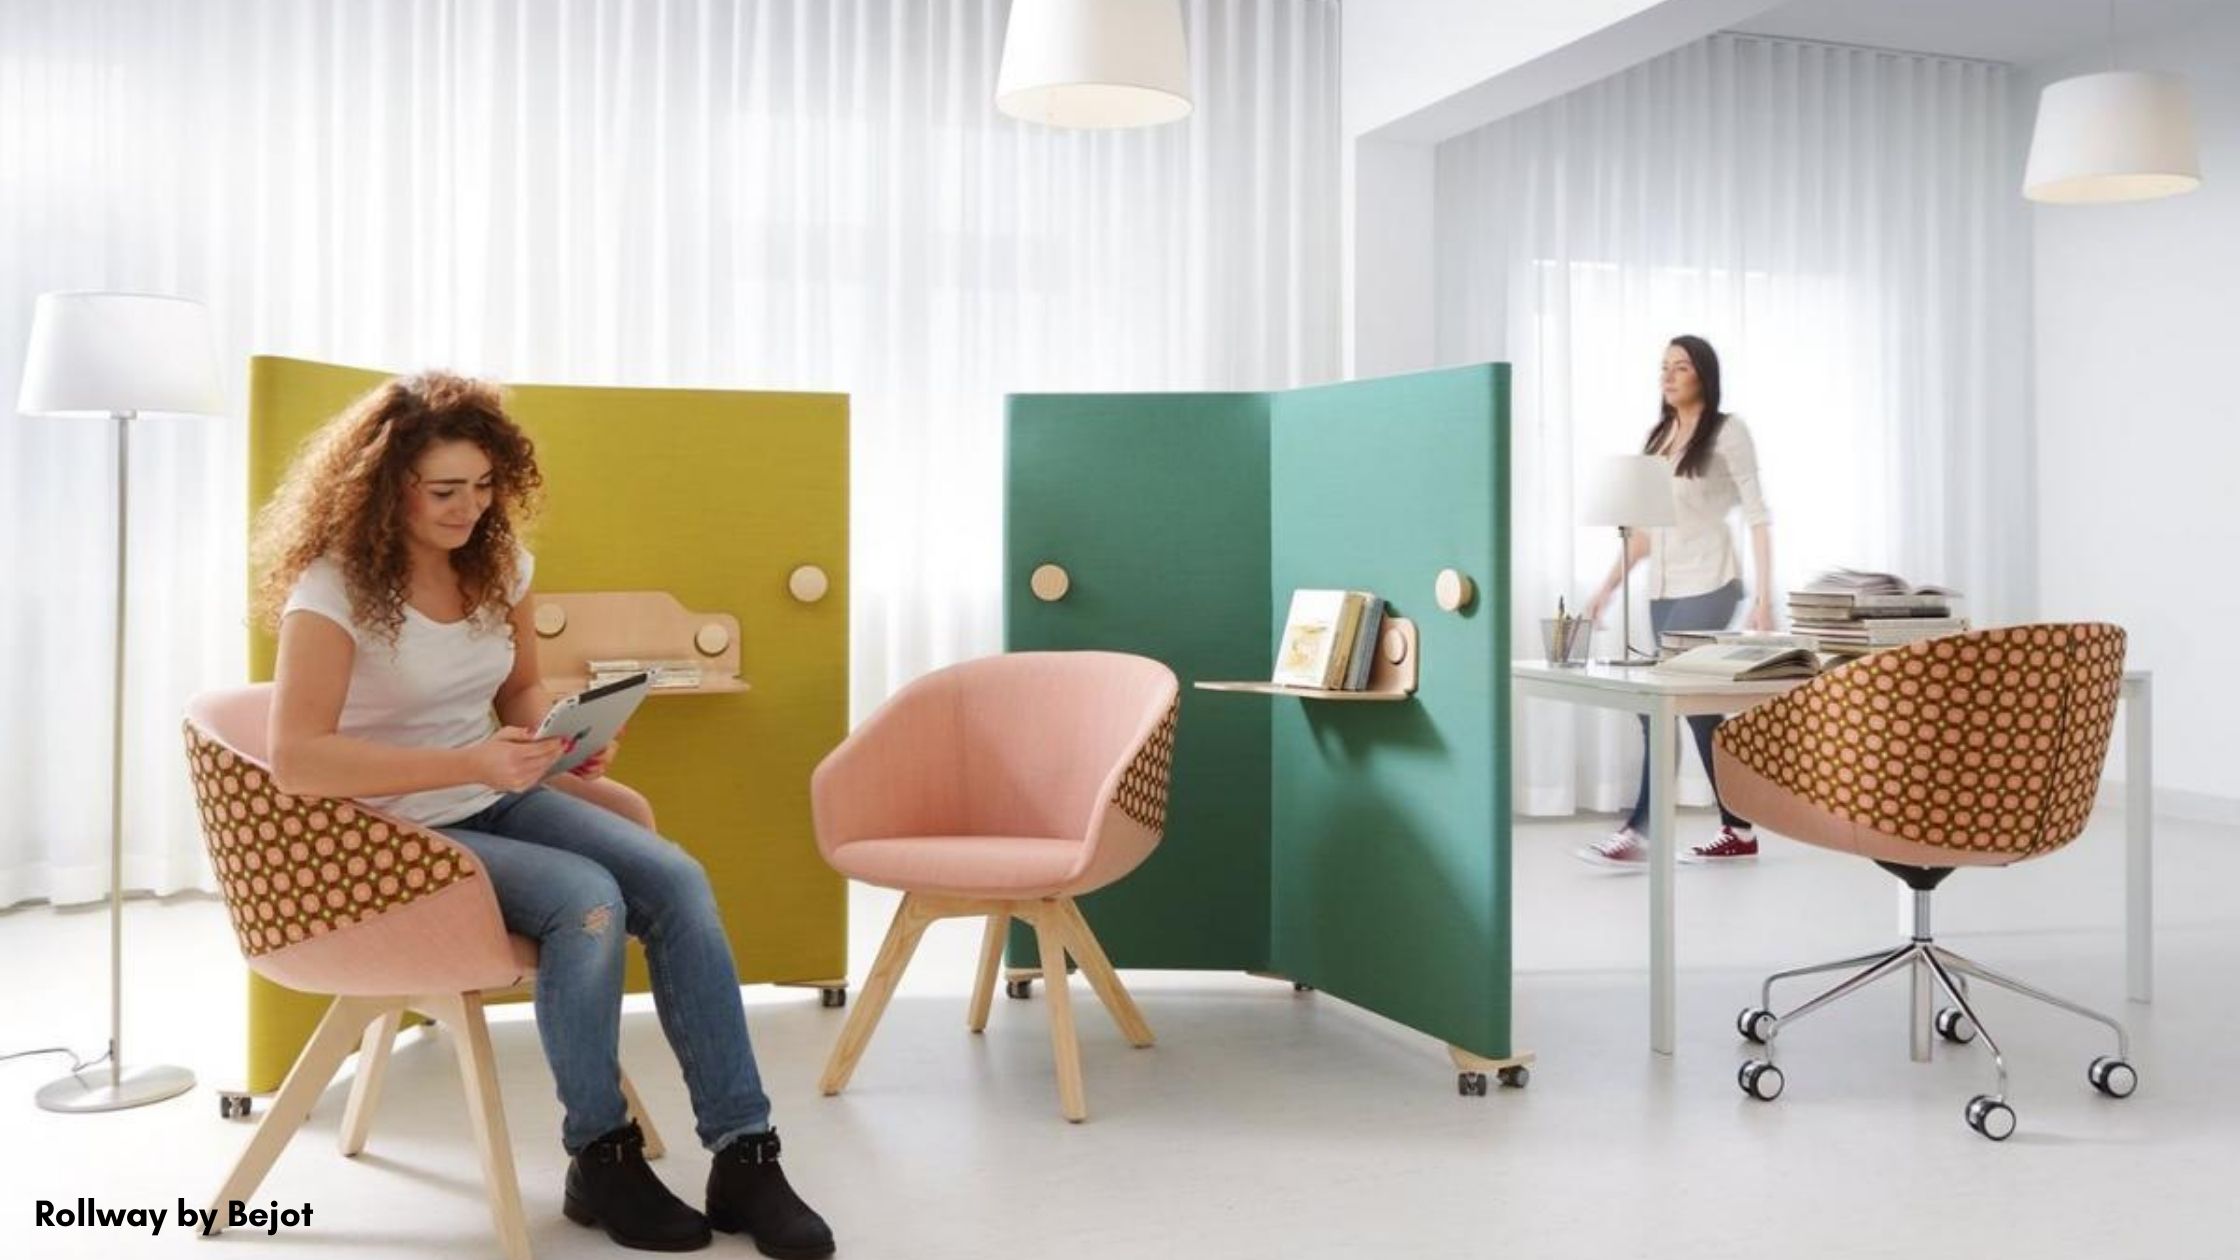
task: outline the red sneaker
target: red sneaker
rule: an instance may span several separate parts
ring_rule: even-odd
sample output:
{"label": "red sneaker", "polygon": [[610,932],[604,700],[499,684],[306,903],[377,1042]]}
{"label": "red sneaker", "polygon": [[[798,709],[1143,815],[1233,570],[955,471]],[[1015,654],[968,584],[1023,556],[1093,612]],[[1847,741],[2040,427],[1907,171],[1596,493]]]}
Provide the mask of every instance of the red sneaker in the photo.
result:
{"label": "red sneaker", "polygon": [[1679,860],[1686,863],[1705,864],[1755,860],[1758,855],[1758,844],[1753,831],[1724,826],[1717,839],[1709,843],[1694,846],[1679,855]]}
{"label": "red sneaker", "polygon": [[1600,842],[1577,850],[1575,856],[1589,864],[1615,870],[1646,871],[1647,850],[1644,838],[1629,828],[1623,828]]}

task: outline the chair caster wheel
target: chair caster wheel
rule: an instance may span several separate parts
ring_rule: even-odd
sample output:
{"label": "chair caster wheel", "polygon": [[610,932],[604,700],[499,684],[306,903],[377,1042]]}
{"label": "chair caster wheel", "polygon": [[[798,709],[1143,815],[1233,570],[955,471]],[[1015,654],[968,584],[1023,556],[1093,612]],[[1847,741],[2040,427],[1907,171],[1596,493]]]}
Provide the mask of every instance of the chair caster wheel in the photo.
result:
{"label": "chair caster wheel", "polygon": [[242,1119],[251,1116],[253,1108],[253,1097],[244,1093],[220,1092],[218,1098],[220,1117],[227,1119]]}
{"label": "chair caster wheel", "polygon": [[845,1007],[847,1000],[847,991],[843,988],[834,987],[820,989],[820,1003],[822,1007],[828,1009]]}
{"label": "chair caster wheel", "polygon": [[1488,1092],[1488,1083],[1486,1075],[1480,1072],[1466,1071],[1458,1074],[1458,1091],[1463,1096],[1485,1096]]}
{"label": "chair caster wheel", "polygon": [[1499,1069],[1496,1075],[1500,1085],[1507,1088],[1522,1089],[1528,1084],[1530,1077],[1529,1069],[1523,1065],[1515,1065]]}
{"label": "chair caster wheel", "polygon": [[1785,1085],[1785,1079],[1779,1068],[1771,1062],[1753,1059],[1743,1061],[1738,1071],[1737,1082],[1742,1091],[1758,1101],[1770,1102],[1779,1097]]}
{"label": "chair caster wheel", "polygon": [[1005,985],[1005,993],[1010,999],[1021,1000],[1030,998],[1032,991],[1032,980],[1008,980]]}
{"label": "chair caster wheel", "polygon": [[2095,1089],[2111,1098],[2120,1099],[2128,1097],[2135,1091],[2138,1081],[2135,1069],[2123,1059],[2104,1056],[2093,1060],[2088,1069],[2088,1079]]}
{"label": "chair caster wheel", "polygon": [[1754,1044],[1766,1044],[1776,1029],[1777,1021],[1772,1012],[1757,1008],[1745,1008],[1736,1017],[1736,1028],[1741,1037]]}
{"label": "chair caster wheel", "polygon": [[2015,1114],[2006,1103],[1979,1094],[1968,1103],[1965,1114],[1968,1125],[1983,1136],[1994,1141],[2004,1141],[2014,1132],[2016,1125]]}
{"label": "chair caster wheel", "polygon": [[1976,1035],[1975,1026],[1959,1008],[1946,1007],[1939,1010],[1935,1018],[1935,1028],[1946,1041],[1955,1044],[1967,1044],[1973,1041]]}

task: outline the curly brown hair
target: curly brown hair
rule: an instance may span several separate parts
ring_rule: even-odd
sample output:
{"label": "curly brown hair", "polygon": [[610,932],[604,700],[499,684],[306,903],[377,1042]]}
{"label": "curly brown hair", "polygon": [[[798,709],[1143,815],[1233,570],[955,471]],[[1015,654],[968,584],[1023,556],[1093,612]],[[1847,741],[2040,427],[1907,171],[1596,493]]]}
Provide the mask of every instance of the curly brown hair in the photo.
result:
{"label": "curly brown hair", "polygon": [[276,629],[290,591],[306,569],[322,557],[333,557],[343,570],[354,619],[392,643],[402,626],[409,575],[405,506],[415,463],[429,447],[445,441],[474,443],[492,463],[492,501],[465,544],[450,554],[471,619],[505,618],[510,611],[509,595],[518,580],[517,529],[533,518],[542,484],[531,439],[508,417],[497,385],[443,371],[386,380],[306,438],[272,498],[258,513],[252,534],[253,618]]}

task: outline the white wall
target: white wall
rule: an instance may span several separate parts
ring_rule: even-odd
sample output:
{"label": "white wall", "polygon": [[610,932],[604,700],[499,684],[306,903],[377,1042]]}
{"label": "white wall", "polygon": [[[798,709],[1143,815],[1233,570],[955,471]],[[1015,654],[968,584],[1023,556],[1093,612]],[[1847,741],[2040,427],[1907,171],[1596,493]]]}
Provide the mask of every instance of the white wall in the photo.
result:
{"label": "white wall", "polygon": [[1359,135],[1377,130],[1642,11],[1658,7],[1662,0],[1343,0],[1343,107],[1349,133]]}
{"label": "white wall", "polygon": [[1341,7],[1346,365],[1349,376],[1374,375],[1429,367],[1437,355],[1432,333],[1436,258],[1430,209],[1433,198],[1431,148],[1442,141],[1640,63],[1771,7],[1779,0],[1345,0]]}
{"label": "white wall", "polygon": [[[2125,35],[2120,56],[2125,67],[2170,69],[2188,76],[2199,120],[2204,185],[2191,195],[2135,205],[2037,208],[2033,211],[2041,599],[2045,616],[2107,619],[2129,628],[2131,663],[2157,672],[2155,762],[2158,806],[2172,812],[2240,820],[2240,671],[2231,649],[2240,614],[2240,361],[2240,85],[2240,6],[2227,5],[2181,25]],[[2096,53],[2080,61],[2033,68],[2033,88],[2065,74],[2105,67]]]}

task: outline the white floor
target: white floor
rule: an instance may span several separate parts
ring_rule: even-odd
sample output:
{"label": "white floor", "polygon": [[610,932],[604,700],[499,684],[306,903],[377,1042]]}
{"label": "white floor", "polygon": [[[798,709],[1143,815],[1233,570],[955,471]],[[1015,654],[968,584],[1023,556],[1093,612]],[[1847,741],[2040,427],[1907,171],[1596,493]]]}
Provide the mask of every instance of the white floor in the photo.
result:
{"label": "white floor", "polygon": [[[1516,903],[1518,1043],[1540,1055],[1529,1088],[1464,1099],[1437,1044],[1333,999],[1242,976],[1138,972],[1128,978],[1161,1041],[1131,1052],[1076,980],[1091,1122],[1069,1127],[1056,1114],[1043,1000],[999,1003],[984,1038],[962,1028],[976,925],[937,926],[844,1098],[818,1098],[813,1082],[843,1018],[803,992],[750,989],[750,1018],[796,1182],[834,1222],[844,1257],[1549,1256],[2233,1256],[2240,1172],[2240,984],[2240,832],[2166,820],[2158,836],[2159,992],[2151,1007],[2121,1001],[2120,817],[2103,813],[2083,843],[2023,869],[1959,874],[1938,898],[1941,941],[2131,1021],[2140,1093],[2115,1104],[2088,1089],[2083,1066],[2110,1048],[2098,1027],[1991,994],[1984,1009],[2009,1053],[2020,1132],[2001,1147],[1965,1129],[1960,1108],[1990,1075],[1980,1044],[1917,1066],[1906,1059],[1901,981],[1835,1007],[1782,1038],[1787,1094],[1769,1106],[1738,1093],[1732,1019],[1762,971],[1897,942],[1897,884],[1863,862],[1778,843],[1756,867],[1682,871],[1681,1046],[1670,1060],[1647,1051],[1642,880],[1595,873],[1567,856],[1600,829],[1590,822],[1519,826]],[[241,973],[219,905],[190,898],[135,903],[127,916],[130,1060],[189,1065],[204,1083],[185,1098],[135,1111],[73,1118],[36,1111],[30,1094],[62,1066],[53,1057],[0,1064],[0,1256],[116,1256],[172,1244],[99,1229],[34,1228],[34,1201],[151,1207],[203,1202],[249,1130],[219,1117],[211,1089],[239,1070]],[[312,1229],[205,1243],[243,1256],[495,1254],[451,1058],[423,1032],[401,1043],[369,1151],[352,1161],[333,1151],[344,1087],[336,1085],[259,1195],[316,1209]],[[105,1035],[106,920],[98,910],[0,913],[0,1051],[65,1042],[89,1050]],[[510,1018],[494,1030],[534,1245],[541,1257],[616,1255],[604,1238],[560,1218],[556,1103],[529,1024]],[[632,999],[624,1055],[674,1150],[658,1167],[690,1199],[706,1173],[681,1086],[651,1011]],[[893,900],[859,889],[853,931],[859,980]],[[716,1253],[752,1255],[745,1243],[719,1237]]]}

